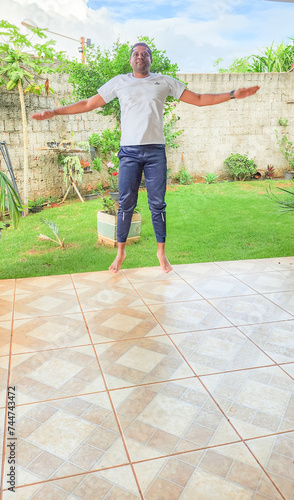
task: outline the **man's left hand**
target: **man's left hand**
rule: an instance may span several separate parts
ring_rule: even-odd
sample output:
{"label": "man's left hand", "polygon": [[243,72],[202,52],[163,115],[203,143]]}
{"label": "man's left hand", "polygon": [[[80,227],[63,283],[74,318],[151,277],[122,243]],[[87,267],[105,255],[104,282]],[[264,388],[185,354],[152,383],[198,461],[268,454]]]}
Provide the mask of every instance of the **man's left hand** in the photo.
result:
{"label": "man's left hand", "polygon": [[237,99],[242,99],[255,94],[259,89],[261,87],[257,86],[252,86],[254,87],[245,88],[241,88],[235,91],[234,92],[234,97]]}

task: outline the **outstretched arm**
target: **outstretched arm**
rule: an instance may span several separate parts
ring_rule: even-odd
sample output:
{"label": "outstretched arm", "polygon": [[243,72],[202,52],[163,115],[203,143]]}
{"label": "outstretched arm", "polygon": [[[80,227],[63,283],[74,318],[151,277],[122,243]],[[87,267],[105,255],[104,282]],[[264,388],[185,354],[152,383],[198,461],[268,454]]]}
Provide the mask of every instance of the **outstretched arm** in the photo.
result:
{"label": "outstretched arm", "polygon": [[[230,92],[219,94],[198,94],[192,91],[185,89],[180,99],[180,101],[198,106],[206,106],[218,104],[231,100]],[[242,88],[234,91],[233,95],[235,99],[242,99],[249,96],[253,95],[259,90],[260,86],[256,86],[248,88]]]}
{"label": "outstretched arm", "polygon": [[92,97],[88,99],[80,101],[74,104],[54,109],[47,110],[43,112],[33,114],[30,118],[37,120],[44,120],[49,119],[55,116],[60,115],[78,114],[90,111],[102,106],[106,104],[105,102],[99,94],[97,94]]}

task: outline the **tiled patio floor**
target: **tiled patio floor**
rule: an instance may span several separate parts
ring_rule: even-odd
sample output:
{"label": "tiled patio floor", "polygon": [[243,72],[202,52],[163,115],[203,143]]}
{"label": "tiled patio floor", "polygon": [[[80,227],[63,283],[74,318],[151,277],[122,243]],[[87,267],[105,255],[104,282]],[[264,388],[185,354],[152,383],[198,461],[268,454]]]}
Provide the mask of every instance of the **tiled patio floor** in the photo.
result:
{"label": "tiled patio floor", "polygon": [[[130,269],[114,274],[103,272],[0,281],[0,411],[1,435],[3,500],[35,499],[132,500],[136,498],[150,500],[231,500],[294,499],[294,257],[259,260],[180,265],[167,275],[158,268]],[[5,408],[8,386],[15,386],[16,392],[17,488],[15,493],[8,491],[8,426]]]}

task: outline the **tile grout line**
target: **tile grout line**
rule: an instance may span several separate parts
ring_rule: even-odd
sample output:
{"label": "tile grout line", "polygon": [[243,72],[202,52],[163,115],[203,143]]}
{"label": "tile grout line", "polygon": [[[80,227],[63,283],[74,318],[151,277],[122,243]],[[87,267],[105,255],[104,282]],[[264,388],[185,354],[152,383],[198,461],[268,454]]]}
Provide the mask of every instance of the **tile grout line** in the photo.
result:
{"label": "tile grout line", "polygon": [[14,317],[15,306],[16,284],[16,278],[14,282],[13,303],[12,307],[11,326],[11,332],[9,352],[9,357],[7,377],[7,382],[5,400],[5,410],[4,423],[3,442],[3,446],[2,451],[3,455],[2,458],[1,471],[0,494],[0,500],[2,499],[3,486],[4,478],[4,474],[6,453],[6,446],[5,446],[7,434],[8,410],[8,391],[10,379],[11,369],[11,363],[13,335]]}
{"label": "tile grout line", "polygon": [[[108,389],[106,383],[104,379],[103,379],[105,384],[106,390],[106,391],[110,393],[114,390],[118,390],[116,389]],[[89,331],[88,326],[85,319],[83,310],[82,309],[81,307],[82,313],[84,318],[84,322],[85,321],[87,327],[88,333],[90,336],[91,338],[91,335]],[[97,353],[96,352],[96,357],[100,368],[100,366],[99,361],[97,357]],[[169,380],[165,381],[157,382],[160,383],[169,382]],[[96,345],[92,340],[92,347]],[[170,338],[170,334],[168,334],[165,332],[166,336],[167,334],[169,338]],[[102,375],[104,375],[102,369],[100,369]],[[186,363],[188,361],[184,358],[182,354],[182,356],[184,359]],[[155,320],[157,321],[158,324],[159,322],[160,326],[162,326],[159,321]],[[148,384],[141,384],[144,385],[150,385],[150,383]],[[151,312],[148,306],[147,304],[148,311],[149,310]],[[239,328],[234,325],[231,326],[233,326],[239,329]],[[242,331],[241,333],[247,337]],[[141,339],[143,338],[138,338],[138,340],[143,340]],[[121,467],[120,465],[118,466],[113,466],[116,467]],[[76,290],[76,294],[78,295],[78,293]],[[127,340],[129,339],[124,339],[121,341],[125,340]],[[105,343],[109,343],[107,342],[103,342],[103,344]],[[287,321],[292,321],[290,320],[284,320]],[[186,332],[180,332],[183,333],[188,333]],[[114,416],[115,414],[115,409],[114,411]],[[133,284],[131,283],[133,287],[134,288]],[[232,328],[230,327],[225,327],[228,328]],[[146,338],[144,337],[143,337],[144,340]],[[131,339],[129,340],[134,340],[135,339]],[[119,342],[117,341],[112,341],[115,342]],[[71,346],[74,347],[78,347],[76,346]],[[236,371],[240,371],[238,370],[233,370]],[[64,347],[62,348],[60,349],[64,349]],[[191,377],[187,377],[185,378],[189,378]],[[254,438],[250,438],[248,439],[252,439]],[[133,462],[131,463],[135,463],[137,462]],[[81,305],[80,303],[80,308],[81,306]],[[166,331],[164,329],[162,330]],[[252,341],[251,341],[251,342],[255,343]],[[68,347],[68,346],[66,347],[67,349]],[[138,294],[137,290],[136,291]],[[158,336],[153,336],[156,337]],[[225,373],[227,372],[222,372]],[[177,379],[180,380],[182,379]],[[206,387],[205,389],[207,390]],[[100,391],[103,392],[105,391]],[[63,398],[58,398],[61,399]],[[204,300],[206,300],[205,298]],[[224,326],[223,328],[225,328]],[[250,338],[249,340],[251,340]],[[177,347],[176,345],[175,347]],[[19,354],[21,354],[20,352]],[[193,378],[192,376],[191,378]],[[221,444],[220,446],[222,446]],[[46,482],[45,480],[44,482]],[[95,349],[94,350],[95,352]],[[194,370],[193,371],[194,373]],[[196,376],[197,378],[197,375]],[[86,475],[86,472],[85,473]]]}
{"label": "tile grout line", "polygon": [[[96,472],[106,471],[108,470],[117,469],[131,465],[128,463],[124,463],[126,464],[121,464],[109,467],[105,467],[98,469],[94,469],[90,471],[87,471],[75,474],[63,476],[56,478],[41,479],[40,481],[36,481],[32,483],[29,483],[21,485],[15,487],[15,489],[21,489],[27,487],[29,487],[35,485],[39,485],[45,484],[49,482],[53,482],[61,480],[68,479],[73,477],[84,476],[89,474],[93,474]],[[2,491],[8,491],[7,487]],[[60,487],[63,491],[64,491],[62,487]]]}
{"label": "tile grout line", "polygon": [[[245,333],[240,330],[240,327],[245,326],[251,326],[249,325],[233,325],[241,334],[246,336],[247,339],[251,342],[272,361],[273,361],[274,365],[279,366],[281,365],[279,364],[261,348],[250,339]],[[211,305],[210,299],[204,299],[226,319],[231,323],[233,323],[231,321],[212,304]],[[266,297],[265,298],[263,294],[256,291],[257,295],[261,296],[267,300],[271,300]],[[286,374],[292,378],[294,378],[286,372],[281,368]],[[237,279],[241,282],[247,286],[249,286],[244,283],[238,278]],[[291,314],[282,308],[280,309],[283,309],[285,313]],[[287,319],[289,320],[281,320],[284,321],[292,321],[292,319]],[[270,322],[270,323],[279,322],[278,320]],[[271,301],[269,302],[271,302],[278,307],[281,307],[276,304],[275,304]],[[255,369],[260,367],[252,367],[252,369]],[[254,323],[253,325],[260,324],[258,323]],[[232,277],[237,277],[235,276],[231,274]],[[260,323],[263,324],[267,324],[267,322],[265,323]],[[198,294],[199,292],[195,289]],[[235,371],[239,371],[237,370],[232,370]],[[192,285],[191,285],[193,289],[194,289]]]}
{"label": "tile grout line", "polygon": [[72,275],[70,275],[76,295],[87,330],[90,337],[92,347],[94,351],[99,368],[103,381],[112,409],[119,431],[123,444],[126,454],[127,458],[129,461],[133,474],[136,483],[138,488],[139,493],[142,499],[143,500],[143,495],[139,481],[137,475],[133,466],[132,462],[122,429],[110,394],[104,373],[102,369],[98,355],[94,346],[93,340],[86,319],[80,300]]}
{"label": "tile grout line", "polygon": [[[164,330],[184,360],[196,376],[207,392],[211,398],[217,406],[225,418],[232,427],[248,450],[267,476],[274,486],[282,496],[283,500],[287,500],[280,491],[278,487],[270,476],[260,463],[257,458],[251,450],[246,444],[244,440],[237,430],[231,422],[229,418],[222,409],[205,385],[200,376],[198,376],[194,370],[175,344],[159,321],[157,320],[160,325]],[[204,299],[215,309],[219,312],[207,299]],[[146,304],[151,314],[156,318],[152,312],[147,304]],[[226,319],[227,319],[221,312],[220,314]],[[185,280],[186,279],[181,278],[185,282],[189,285]],[[145,302],[141,296],[139,297]],[[136,290],[139,295],[141,294]],[[134,289],[133,284],[131,283]],[[234,326],[236,325],[231,325]]]}
{"label": "tile grout line", "polygon": [[[145,387],[151,385],[161,384],[167,382],[172,382],[196,378],[195,375],[190,375],[192,376],[166,380],[162,380],[153,382],[149,382],[144,384],[140,384],[129,386],[122,386],[124,387],[106,389],[98,391],[91,392],[78,394],[67,395],[53,398],[51,398],[18,404],[17,407],[20,407],[33,405],[47,402],[49,403],[52,401],[57,401],[66,399],[70,399],[76,397],[81,397],[94,394],[100,394],[105,393],[108,391],[109,393],[121,390],[141,387]],[[0,409],[4,409],[4,407],[0,407]]]}

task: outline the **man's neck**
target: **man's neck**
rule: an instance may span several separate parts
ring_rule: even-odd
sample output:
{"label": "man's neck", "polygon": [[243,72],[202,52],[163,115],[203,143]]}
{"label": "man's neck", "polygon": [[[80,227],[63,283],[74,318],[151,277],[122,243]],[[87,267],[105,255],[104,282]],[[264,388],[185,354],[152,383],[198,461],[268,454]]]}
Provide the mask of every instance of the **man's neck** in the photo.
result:
{"label": "man's neck", "polygon": [[134,72],[133,71],[133,76],[136,78],[146,78],[151,75],[150,74],[149,72],[145,74]]}

